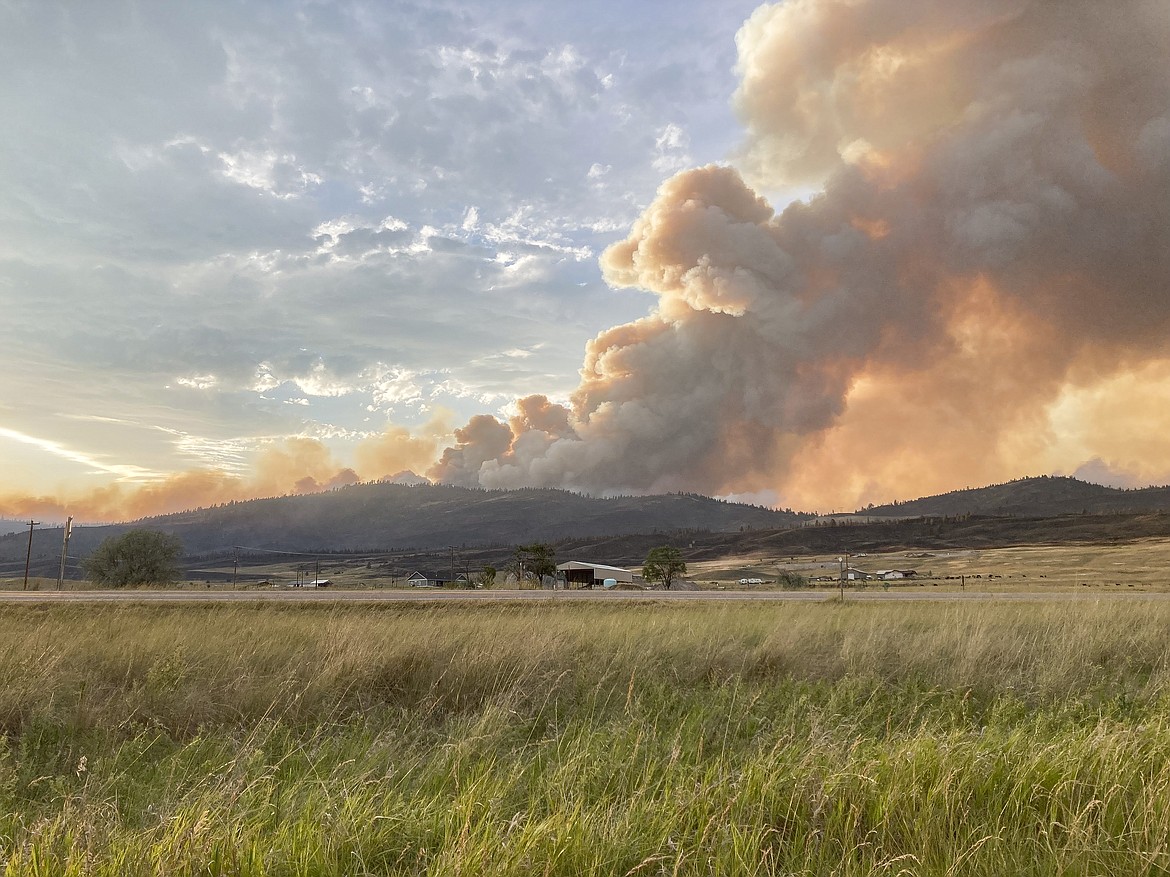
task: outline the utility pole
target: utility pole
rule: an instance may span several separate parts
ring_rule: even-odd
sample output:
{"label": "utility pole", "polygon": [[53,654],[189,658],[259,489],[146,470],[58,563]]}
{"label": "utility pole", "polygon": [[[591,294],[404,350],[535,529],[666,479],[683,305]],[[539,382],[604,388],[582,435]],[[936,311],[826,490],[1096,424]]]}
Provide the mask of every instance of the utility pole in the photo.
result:
{"label": "utility pole", "polygon": [[235,586],[237,579],[239,556],[239,548],[237,545],[235,548],[232,583],[233,587]]}
{"label": "utility pole", "polygon": [[23,590],[27,590],[33,538],[33,528],[41,523],[30,519],[29,524],[30,529],[29,533],[28,546],[26,557],[26,564],[24,578]]}
{"label": "utility pole", "polygon": [[57,586],[58,591],[62,590],[63,583],[65,572],[66,561],[69,541],[71,536],[71,530],[73,517],[69,516],[64,528],[63,542]]}

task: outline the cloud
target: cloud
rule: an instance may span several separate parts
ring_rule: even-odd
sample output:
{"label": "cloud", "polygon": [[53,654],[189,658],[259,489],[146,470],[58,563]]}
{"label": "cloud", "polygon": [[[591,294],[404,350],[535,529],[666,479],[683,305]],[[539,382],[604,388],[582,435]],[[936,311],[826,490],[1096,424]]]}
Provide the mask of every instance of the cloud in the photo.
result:
{"label": "cloud", "polygon": [[689,138],[681,126],[671,122],[661,130],[655,140],[655,157],[652,163],[653,167],[660,172],[667,173],[680,170],[692,164],[693,160],[687,151],[689,144]]}
{"label": "cloud", "polygon": [[113,475],[124,481],[155,480],[160,474],[138,466],[114,464],[55,442],[22,433],[15,430],[0,427],[0,438],[31,446],[52,455],[103,473]]}

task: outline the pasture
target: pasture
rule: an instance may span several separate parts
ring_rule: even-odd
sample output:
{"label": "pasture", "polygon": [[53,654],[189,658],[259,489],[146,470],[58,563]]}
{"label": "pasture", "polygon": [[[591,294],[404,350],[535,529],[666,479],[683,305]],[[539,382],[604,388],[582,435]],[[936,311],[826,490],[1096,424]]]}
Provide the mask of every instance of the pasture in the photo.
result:
{"label": "pasture", "polygon": [[[995,591],[1012,590],[1038,592],[1065,590],[1108,592],[1124,589],[1155,591],[1170,590],[1170,540],[1161,538],[1100,543],[1076,543],[978,548],[884,551],[849,551],[850,565],[865,571],[891,570],[916,570],[914,580],[876,581],[865,582],[865,587],[930,587]],[[782,555],[763,553],[689,564],[688,577],[710,586],[735,587],[740,578],[759,578],[774,582],[781,572],[795,572],[812,579],[838,576],[841,558],[850,542],[843,538],[841,553],[826,555]],[[816,585],[831,586],[828,582],[812,582]]]}
{"label": "pasture", "polygon": [[[852,550],[846,527],[844,533],[838,554],[790,555],[764,551],[688,563],[687,578],[702,588],[742,589],[739,579],[763,579],[763,586],[748,586],[749,591],[773,588],[781,573],[790,572],[805,576],[812,587],[835,588],[841,564],[837,561],[848,549],[850,565],[865,571],[915,569],[914,579],[860,582],[853,586],[874,589],[934,589],[990,592],[1019,591],[1034,593],[1069,591],[1093,594],[1170,591],[1170,539],[1154,538],[1099,543],[1079,542],[1005,547],[883,551]],[[273,561],[246,567],[234,585],[231,561],[188,572],[196,578],[179,587],[207,589],[262,589],[285,586],[320,575],[331,580],[335,589],[408,589],[402,561],[394,565],[356,557],[324,555],[319,563]],[[55,591],[56,579],[33,577],[29,580],[29,590]],[[0,579],[0,590],[23,590],[22,578]],[[77,590],[91,587],[86,581],[66,580],[64,590]],[[479,568],[469,563],[457,568],[474,573]]]}
{"label": "pasture", "polygon": [[1066,604],[790,604],[344,605],[11,606],[0,611],[0,859],[5,875],[699,874],[848,875],[1156,874],[1170,868],[1170,699],[1170,606],[1104,600]]}

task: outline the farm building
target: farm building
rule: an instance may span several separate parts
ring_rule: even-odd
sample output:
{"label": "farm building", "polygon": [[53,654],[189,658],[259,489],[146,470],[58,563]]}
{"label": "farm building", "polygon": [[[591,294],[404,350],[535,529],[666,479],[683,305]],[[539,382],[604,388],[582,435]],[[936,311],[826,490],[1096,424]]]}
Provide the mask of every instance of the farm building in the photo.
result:
{"label": "farm building", "polygon": [[454,578],[449,574],[445,574],[421,571],[415,570],[407,579],[407,583],[413,587],[444,587],[456,583],[466,583],[468,579],[467,573],[458,573]]}
{"label": "farm building", "polygon": [[612,580],[617,583],[633,583],[636,577],[634,573],[625,569],[596,563],[577,561],[571,561],[557,565],[557,571],[564,576],[566,587],[591,588],[595,586],[603,586],[606,580]]}
{"label": "farm building", "polygon": [[896,580],[914,577],[916,574],[916,570],[901,570],[894,569],[890,570],[880,570],[876,571],[875,575],[882,580]]}

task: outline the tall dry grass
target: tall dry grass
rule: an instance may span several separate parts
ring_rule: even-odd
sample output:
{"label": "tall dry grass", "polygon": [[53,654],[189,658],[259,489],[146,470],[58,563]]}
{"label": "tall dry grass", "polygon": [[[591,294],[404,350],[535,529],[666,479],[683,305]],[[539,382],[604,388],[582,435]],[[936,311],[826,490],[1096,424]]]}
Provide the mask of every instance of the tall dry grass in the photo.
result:
{"label": "tall dry grass", "polygon": [[46,874],[973,874],[1156,874],[1170,868],[1170,714],[1166,697],[1169,609],[1156,605],[822,605],[446,607],[24,607],[0,613],[0,719],[9,744],[0,751],[0,860],[7,875]]}

